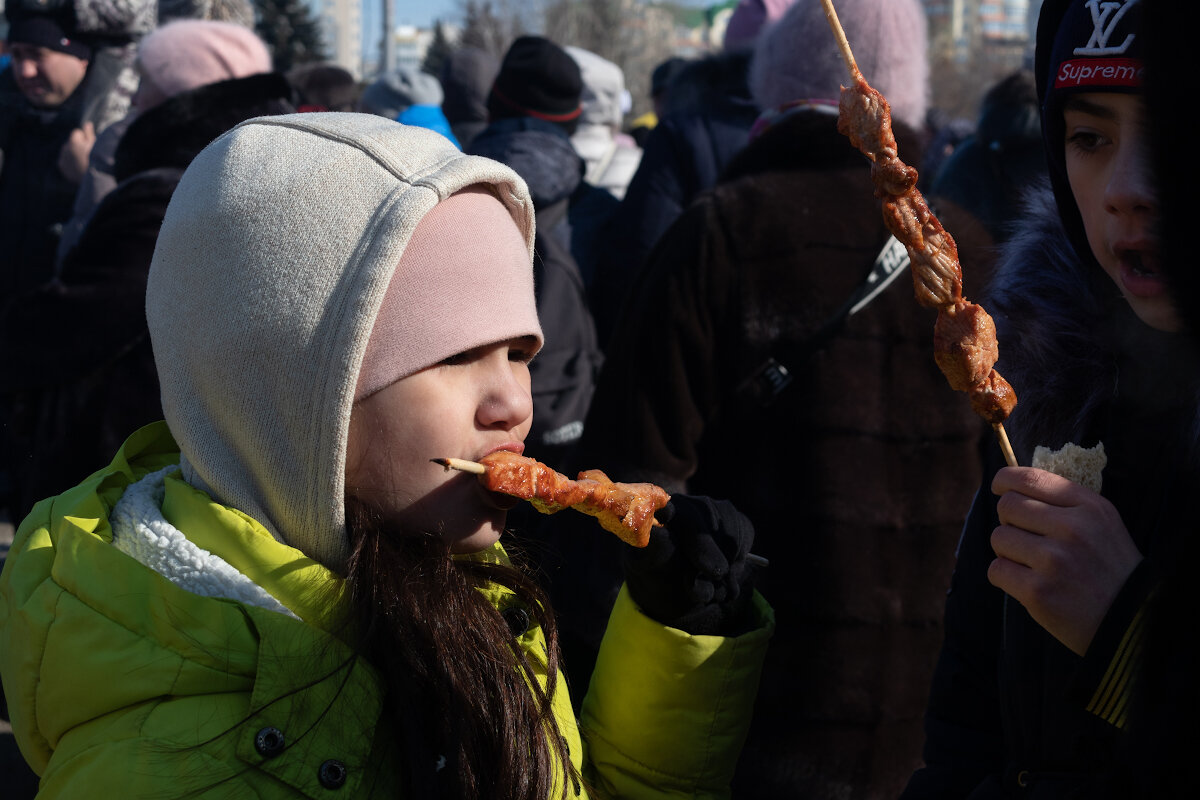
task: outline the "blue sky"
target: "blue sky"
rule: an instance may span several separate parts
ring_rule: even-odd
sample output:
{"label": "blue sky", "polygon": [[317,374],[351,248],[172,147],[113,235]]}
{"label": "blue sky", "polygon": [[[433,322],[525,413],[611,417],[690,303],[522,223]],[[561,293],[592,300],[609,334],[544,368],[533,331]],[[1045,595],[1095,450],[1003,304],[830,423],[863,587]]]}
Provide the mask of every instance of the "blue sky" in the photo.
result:
{"label": "blue sky", "polygon": [[[394,20],[397,25],[412,25],[422,28],[430,28],[437,19],[454,23],[461,23],[460,10],[464,3],[459,0],[391,0],[394,4]],[[382,0],[362,0],[364,33],[363,38],[364,50],[369,54],[377,53],[380,39],[379,28],[382,15]],[[702,7],[716,3],[721,0],[675,0],[679,5]],[[308,0],[316,7],[319,0]]]}
{"label": "blue sky", "polygon": [[[438,19],[457,21],[459,14],[459,3],[455,0],[395,0],[395,17],[398,24],[409,24],[424,28],[432,26],[433,22]],[[374,0],[364,0],[364,5],[369,6]],[[380,4],[375,2],[376,7]]]}
{"label": "blue sky", "polygon": [[[461,3],[457,0],[394,0],[395,16],[397,24],[411,24],[420,27],[430,27],[436,19],[458,22]],[[364,0],[364,19],[370,14],[370,19],[378,19],[381,0]],[[680,5],[701,7],[718,3],[721,0],[676,0]]]}

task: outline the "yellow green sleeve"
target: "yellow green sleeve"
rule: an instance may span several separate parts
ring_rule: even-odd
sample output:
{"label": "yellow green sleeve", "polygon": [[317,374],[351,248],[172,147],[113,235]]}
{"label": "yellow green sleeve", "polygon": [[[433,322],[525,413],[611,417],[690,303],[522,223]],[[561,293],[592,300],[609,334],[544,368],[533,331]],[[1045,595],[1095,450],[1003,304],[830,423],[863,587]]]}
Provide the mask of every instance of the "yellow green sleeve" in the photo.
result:
{"label": "yellow green sleeve", "polygon": [[608,624],[580,718],[586,749],[586,775],[599,797],[644,798],[680,797],[697,798],[726,798],[736,762],[748,730],[766,648],[774,626],[773,610],[759,594],[753,598],[760,625],[739,637],[696,636],[663,625],[642,614],[622,586]]}

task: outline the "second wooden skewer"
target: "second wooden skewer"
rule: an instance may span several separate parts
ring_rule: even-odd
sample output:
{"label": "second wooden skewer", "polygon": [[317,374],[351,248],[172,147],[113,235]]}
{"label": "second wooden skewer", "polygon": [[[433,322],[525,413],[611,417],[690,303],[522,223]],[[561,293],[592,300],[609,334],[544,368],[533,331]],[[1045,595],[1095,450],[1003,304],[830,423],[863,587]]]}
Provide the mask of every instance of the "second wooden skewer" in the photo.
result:
{"label": "second wooden skewer", "polygon": [[[851,77],[855,81],[862,79],[862,74],[858,68],[851,48],[833,4],[833,0],[821,0],[827,20]],[[1004,427],[1001,422],[992,423],[996,437],[1008,466],[1015,467],[1019,465]]]}

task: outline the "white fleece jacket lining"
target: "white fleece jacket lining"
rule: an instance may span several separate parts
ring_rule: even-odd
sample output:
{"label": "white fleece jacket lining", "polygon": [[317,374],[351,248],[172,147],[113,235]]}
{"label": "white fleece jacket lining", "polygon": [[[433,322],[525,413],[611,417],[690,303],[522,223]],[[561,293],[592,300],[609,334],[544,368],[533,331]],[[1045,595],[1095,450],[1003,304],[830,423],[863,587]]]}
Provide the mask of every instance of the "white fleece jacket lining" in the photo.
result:
{"label": "white fleece jacket lining", "polygon": [[163,517],[161,507],[165,492],[165,477],[179,468],[172,466],[150,474],[128,487],[113,509],[110,522],[113,530],[113,543],[118,549],[185,590],[201,596],[228,599],[298,618],[275,598],[222,558],[192,543],[186,536]]}

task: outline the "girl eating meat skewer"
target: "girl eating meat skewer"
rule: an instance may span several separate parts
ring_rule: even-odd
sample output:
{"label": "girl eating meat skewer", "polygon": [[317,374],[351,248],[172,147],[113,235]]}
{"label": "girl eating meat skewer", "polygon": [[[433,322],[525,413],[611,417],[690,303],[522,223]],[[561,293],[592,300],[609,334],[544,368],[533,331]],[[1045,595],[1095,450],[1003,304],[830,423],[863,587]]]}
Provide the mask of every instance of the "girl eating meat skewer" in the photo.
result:
{"label": "girl eating meat skewer", "polygon": [[1198,369],[1192,337],[1186,335],[1158,256],[1159,209],[1149,158],[1142,97],[1141,2],[1045,1],[1038,26],[1037,69],[1051,186],[1032,198],[1031,214],[1002,261],[986,303],[996,319],[1001,350],[999,365],[1022,397],[1007,425],[1019,462],[1027,465],[1035,446],[1104,445],[1107,462],[1099,492],[1030,466],[986,471],[995,478],[980,490],[964,530],[946,612],[946,639],[933,684],[927,717],[926,766],[911,779],[904,797],[1130,797],[1119,788],[1134,672],[1141,656],[1143,612],[1181,537],[1196,533]]}
{"label": "girl eating meat skewer", "polygon": [[430,457],[522,453],[532,417],[528,364],[542,344],[532,275],[533,205],[522,179],[500,163],[461,154],[440,135],[366,114],[307,114],[250,120],[214,141],[187,169],[166,215],[151,268],[146,307],[167,420],[133,433],[113,462],[65,493],[39,504],[19,528],[0,581],[0,669],[16,738],[48,796],[296,796],[498,798],[725,796],[752,704],[773,612],[751,588],[745,560],[754,532],[730,505],[679,495],[662,511],[648,547],[629,557],[628,588],[618,599],[578,725],[561,675],[553,614],[536,582],[510,562],[499,541],[515,498],[485,490],[475,476],[442,470]]}

